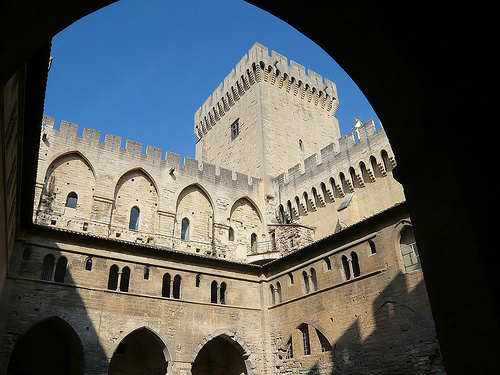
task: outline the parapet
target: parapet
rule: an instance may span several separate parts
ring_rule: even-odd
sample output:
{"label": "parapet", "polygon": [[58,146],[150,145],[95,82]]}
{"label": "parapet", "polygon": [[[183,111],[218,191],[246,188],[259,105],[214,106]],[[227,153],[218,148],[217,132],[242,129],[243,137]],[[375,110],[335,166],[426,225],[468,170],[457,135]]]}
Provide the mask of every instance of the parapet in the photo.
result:
{"label": "parapet", "polygon": [[356,131],[350,132],[339,139],[339,146],[333,143],[329,144],[318,152],[307,157],[303,162],[289,168],[288,171],[274,178],[275,183],[280,186],[298,186],[303,182],[308,181],[309,183],[314,180],[314,176],[322,175],[320,174],[327,170],[338,169],[338,172],[344,171],[345,174],[349,166],[357,167],[362,158],[369,157],[371,153],[378,153],[383,149],[392,154],[389,141],[383,128],[377,131],[373,120],[370,120],[358,127]]}
{"label": "parapet", "polygon": [[303,92],[302,98],[307,93],[309,102],[314,98],[316,103],[321,99],[323,108],[334,113],[338,107],[338,97],[335,83],[310,70],[306,71],[305,67],[293,61],[288,62],[286,57],[274,51],[269,55],[268,48],[256,42],[225,78],[196,112],[194,118],[194,132],[198,139],[213,127],[216,123],[230,108],[237,101],[241,95],[255,83],[265,81],[275,85],[278,80],[281,87],[288,91],[293,89],[296,95],[298,88]]}
{"label": "parapet", "polygon": [[54,129],[55,119],[49,116],[43,115],[41,138],[50,140],[55,137],[63,140],[72,151],[79,151],[85,154],[95,152],[104,152],[121,160],[129,161],[129,165],[142,165],[145,169],[152,168],[164,168],[168,171],[172,169],[185,175],[194,176],[200,179],[210,179],[222,184],[236,185],[241,187],[253,185],[257,186],[261,183],[261,179],[222,168],[218,166],[187,157],[184,158],[181,164],[181,155],[166,151],[165,155],[159,147],[146,146],[145,153],[142,152],[143,148],[141,143],[126,139],[125,148],[122,148],[122,138],[111,134],[105,134],[104,142],[100,141],[101,131],[85,127],[80,137],[78,133],[79,125],[66,121],[61,121],[59,130]]}

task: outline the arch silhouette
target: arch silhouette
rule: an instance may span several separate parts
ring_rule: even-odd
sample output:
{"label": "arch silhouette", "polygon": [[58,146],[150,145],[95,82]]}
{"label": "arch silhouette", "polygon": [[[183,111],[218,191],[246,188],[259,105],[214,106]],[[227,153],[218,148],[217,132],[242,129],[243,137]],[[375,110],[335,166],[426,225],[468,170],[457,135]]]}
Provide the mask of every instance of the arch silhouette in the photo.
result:
{"label": "arch silhouette", "polygon": [[[171,364],[171,355],[164,341],[158,334],[148,327],[145,326],[135,329],[127,333],[123,333],[115,344],[110,362],[108,373],[109,375],[120,374],[131,374],[142,371],[148,371],[151,373],[167,373]],[[127,362],[127,372],[123,372],[123,364]]]}
{"label": "arch silhouette", "polygon": [[[222,330],[213,333],[202,340],[198,345],[198,349],[194,356],[191,375],[211,374],[205,370],[208,364],[207,360],[211,361],[211,365],[219,366],[220,368],[224,368],[224,372],[217,372],[221,375],[238,375],[243,374],[248,375],[252,375],[252,369],[253,367],[251,357],[252,354],[248,347],[239,336],[232,332],[227,330]],[[219,356],[219,353],[226,357],[225,359]],[[231,356],[228,360],[227,356]]]}
{"label": "arch silhouette", "polygon": [[84,364],[84,349],[80,338],[74,329],[67,321],[56,315],[50,315],[39,319],[31,324],[29,328],[18,338],[10,358],[7,371],[7,375],[19,375],[33,373],[62,373],[70,375],[79,375],[83,374]]}

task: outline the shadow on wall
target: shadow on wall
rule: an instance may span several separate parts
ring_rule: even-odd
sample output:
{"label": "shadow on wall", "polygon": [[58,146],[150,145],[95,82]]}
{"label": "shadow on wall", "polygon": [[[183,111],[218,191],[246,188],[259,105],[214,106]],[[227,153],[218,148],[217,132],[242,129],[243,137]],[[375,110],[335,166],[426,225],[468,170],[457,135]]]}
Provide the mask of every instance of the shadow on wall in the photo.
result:
{"label": "shadow on wall", "polygon": [[[307,370],[308,375],[324,374],[322,375],[391,373],[398,374],[445,374],[444,368],[428,302],[425,284],[423,280],[410,292],[408,288],[407,278],[419,277],[420,271],[407,274],[398,274],[386,288],[379,292],[379,296],[373,304],[373,316],[368,318],[370,311],[362,311],[358,313],[355,321],[332,346],[333,349],[328,356],[319,356]],[[296,365],[303,371],[302,364],[307,362],[307,357],[296,357],[292,360],[285,360],[280,372],[285,373],[293,371]]]}
{"label": "shadow on wall", "polygon": [[373,315],[370,319],[365,321],[358,316],[357,320],[343,335],[336,345],[335,361],[340,373],[353,373],[366,374],[378,372],[404,374],[444,374],[444,368],[431,314],[424,280],[422,279],[413,290],[409,291],[407,279],[417,276],[421,271],[415,273],[399,274],[392,281],[380,294],[373,304]]}
{"label": "shadow on wall", "polygon": [[[80,375],[84,374],[105,374],[112,373],[150,373],[159,369],[165,373],[168,366],[168,352],[164,344],[156,335],[145,328],[139,329],[126,336],[118,345],[114,345],[114,353],[107,353],[100,343],[100,321],[102,314],[106,314],[106,292],[83,287],[76,287],[82,277],[95,278],[96,269],[106,265],[90,261],[88,257],[68,253],[68,258],[55,249],[25,246],[13,260],[17,273],[8,281],[12,284],[6,325],[7,329],[0,346],[0,373],[9,375],[50,374]],[[68,263],[73,271],[73,275],[68,268]]]}

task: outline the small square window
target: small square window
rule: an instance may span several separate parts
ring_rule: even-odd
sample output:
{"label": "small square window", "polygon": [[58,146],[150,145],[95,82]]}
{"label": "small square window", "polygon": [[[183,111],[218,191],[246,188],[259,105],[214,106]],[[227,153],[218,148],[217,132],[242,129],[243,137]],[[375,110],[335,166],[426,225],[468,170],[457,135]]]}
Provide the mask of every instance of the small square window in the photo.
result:
{"label": "small square window", "polygon": [[232,141],[238,137],[239,133],[239,119],[236,119],[231,125],[231,141]]}

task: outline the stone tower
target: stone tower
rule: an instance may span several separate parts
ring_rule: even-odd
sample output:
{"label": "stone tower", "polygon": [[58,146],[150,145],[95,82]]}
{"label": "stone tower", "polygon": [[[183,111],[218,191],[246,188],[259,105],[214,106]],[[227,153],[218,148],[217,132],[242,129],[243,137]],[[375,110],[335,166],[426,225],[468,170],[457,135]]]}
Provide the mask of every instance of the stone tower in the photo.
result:
{"label": "stone tower", "polygon": [[332,143],[337,150],[340,133],[338,121],[334,116],[338,105],[336,85],[332,82],[309,70],[307,74],[304,67],[292,61],[288,66],[287,58],[273,51],[270,56],[266,47],[256,42],[249,51],[195,114],[194,132],[198,139],[196,147],[196,159],[235,170],[245,174],[267,180],[266,176],[275,176],[286,171],[288,167],[303,162],[304,158]]}

